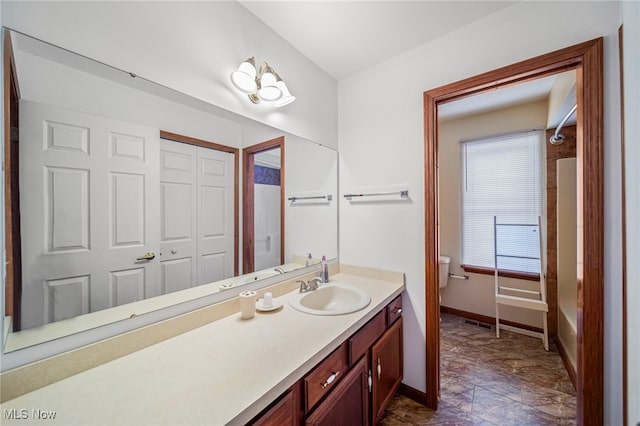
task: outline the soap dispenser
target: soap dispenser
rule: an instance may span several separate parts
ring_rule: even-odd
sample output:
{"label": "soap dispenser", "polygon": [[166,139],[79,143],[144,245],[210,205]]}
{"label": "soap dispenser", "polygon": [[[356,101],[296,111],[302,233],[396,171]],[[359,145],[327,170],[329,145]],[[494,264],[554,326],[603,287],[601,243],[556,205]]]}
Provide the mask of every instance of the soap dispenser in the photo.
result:
{"label": "soap dispenser", "polygon": [[313,262],[312,261],[312,254],[310,253],[308,253],[308,256],[306,260],[306,266],[311,266]]}
{"label": "soap dispenser", "polygon": [[323,254],[321,262],[321,267],[320,276],[322,280],[323,283],[328,283],[329,281],[329,277],[328,264],[326,258]]}

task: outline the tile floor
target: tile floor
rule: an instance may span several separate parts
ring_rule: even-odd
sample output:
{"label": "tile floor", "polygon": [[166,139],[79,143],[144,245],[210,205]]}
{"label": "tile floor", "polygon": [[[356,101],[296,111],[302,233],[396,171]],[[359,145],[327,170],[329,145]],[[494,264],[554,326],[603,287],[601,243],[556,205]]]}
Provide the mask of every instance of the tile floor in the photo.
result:
{"label": "tile floor", "polygon": [[464,319],[443,313],[441,327],[441,397],[438,411],[430,410],[401,395],[396,395],[378,425],[576,425],[576,394],[556,349],[551,345],[549,353],[545,351],[539,339],[501,330],[501,339],[496,339],[494,330],[466,324]]}

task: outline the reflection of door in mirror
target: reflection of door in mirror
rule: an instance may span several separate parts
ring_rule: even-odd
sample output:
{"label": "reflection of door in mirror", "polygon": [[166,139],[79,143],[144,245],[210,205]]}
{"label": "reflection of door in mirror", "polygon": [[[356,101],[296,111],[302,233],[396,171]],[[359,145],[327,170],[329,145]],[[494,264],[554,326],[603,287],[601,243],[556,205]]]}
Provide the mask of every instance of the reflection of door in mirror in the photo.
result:
{"label": "reflection of door in mirror", "polygon": [[177,135],[170,135],[164,132],[161,134],[160,171],[161,206],[160,211],[160,249],[161,283],[163,294],[225,279],[235,275],[235,227],[234,222],[235,186],[234,153],[218,150],[206,143],[197,145],[175,140]]}
{"label": "reflection of door in mirror", "polygon": [[284,145],[284,137],[279,137],[244,149],[243,160],[243,183],[244,199],[243,238],[244,242],[243,249],[243,273],[247,273],[278,266],[284,263]]}
{"label": "reflection of door in mirror", "polygon": [[29,101],[21,100],[20,105],[20,200],[23,274],[21,328],[25,329],[133,302],[233,276],[234,272],[234,154],[159,138],[158,129]]}
{"label": "reflection of door in mirror", "polygon": [[10,34],[5,30],[4,37],[4,134],[4,143],[5,221],[5,260],[6,264],[5,275],[5,317],[13,319],[11,326],[13,331],[20,330],[21,294],[22,288],[21,267],[21,239],[20,232],[18,164],[19,140],[19,88]]}
{"label": "reflection of door in mirror", "polygon": [[22,328],[30,328],[80,315],[159,294],[159,269],[154,259],[136,260],[146,253],[156,252],[158,248],[157,216],[158,192],[158,170],[154,160],[158,153],[158,133],[151,128],[23,100],[20,104],[20,202],[23,254]]}

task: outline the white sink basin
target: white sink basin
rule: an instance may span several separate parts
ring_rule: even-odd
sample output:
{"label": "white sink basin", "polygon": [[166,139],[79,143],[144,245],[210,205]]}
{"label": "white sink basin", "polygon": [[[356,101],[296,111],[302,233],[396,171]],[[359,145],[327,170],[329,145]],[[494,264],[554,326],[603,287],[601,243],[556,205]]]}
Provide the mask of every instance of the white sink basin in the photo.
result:
{"label": "white sink basin", "polygon": [[289,297],[289,304],[295,309],[302,312],[315,315],[339,315],[346,314],[358,311],[369,305],[371,298],[364,290],[345,284],[329,283],[331,284],[321,284],[317,290],[311,290],[304,293],[297,292]]}

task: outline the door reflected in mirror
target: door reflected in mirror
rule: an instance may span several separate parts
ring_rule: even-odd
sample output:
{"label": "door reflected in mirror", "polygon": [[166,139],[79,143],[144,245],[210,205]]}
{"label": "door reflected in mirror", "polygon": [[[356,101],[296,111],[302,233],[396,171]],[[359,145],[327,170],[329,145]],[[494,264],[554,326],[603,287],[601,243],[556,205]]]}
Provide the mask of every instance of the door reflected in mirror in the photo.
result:
{"label": "door reflected in mirror", "polygon": [[281,136],[243,149],[243,262],[243,271],[246,273],[278,266],[285,263],[284,226],[284,196],[285,192],[284,179],[285,173],[283,160],[285,156],[285,137]]}
{"label": "door reflected in mirror", "polygon": [[[336,259],[338,254],[336,202],[296,209],[284,204],[286,187],[296,196],[310,191],[337,195],[337,152],[308,140],[230,112],[155,83],[19,33],[7,30],[4,57],[14,79],[6,78],[5,102],[8,106],[5,170],[7,189],[5,200],[7,271],[5,293],[4,353],[163,309],[278,275],[277,267],[287,272],[304,267],[305,253]],[[240,179],[244,171],[239,154],[243,147],[280,139],[282,144],[255,152],[253,166],[260,170],[258,180],[253,182],[251,255],[243,245],[246,209],[240,201]],[[238,291],[225,291],[216,301],[235,296]],[[292,157],[285,176],[285,138],[287,155]]]}
{"label": "door reflected in mirror", "polygon": [[284,187],[281,177],[284,173],[281,163],[281,155],[280,148],[275,148],[255,154],[254,171],[254,237],[257,236],[254,241],[254,270],[260,270],[276,267],[284,263],[284,235],[282,231],[282,225],[284,221],[282,203]]}

